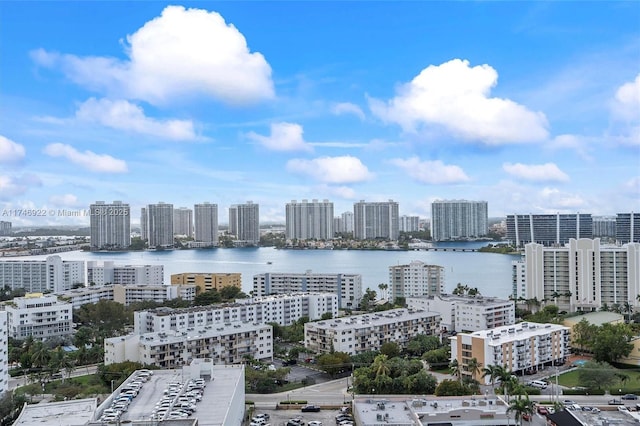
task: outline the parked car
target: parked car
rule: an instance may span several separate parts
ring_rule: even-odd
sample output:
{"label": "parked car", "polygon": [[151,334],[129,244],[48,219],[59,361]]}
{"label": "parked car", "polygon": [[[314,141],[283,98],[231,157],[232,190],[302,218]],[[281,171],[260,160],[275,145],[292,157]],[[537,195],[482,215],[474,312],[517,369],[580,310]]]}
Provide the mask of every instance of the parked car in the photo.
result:
{"label": "parked car", "polygon": [[538,406],[537,407],[537,412],[542,415],[545,415],[549,413],[548,408],[540,405]]}
{"label": "parked car", "polygon": [[530,414],[525,413],[525,414],[522,415],[522,420],[529,421],[531,421],[532,417]]}
{"label": "parked car", "polygon": [[287,359],[289,360],[284,360],[282,364],[284,366],[289,366],[298,364],[296,359]]}
{"label": "parked car", "polygon": [[314,405],[307,405],[303,407],[302,407],[301,411],[304,412],[318,412],[321,410],[320,406]]}
{"label": "parked car", "polygon": [[621,397],[622,400],[637,400],[638,398],[638,396],[634,394],[626,394]]}
{"label": "parked car", "polygon": [[608,405],[624,405],[624,403],[619,399],[613,399],[608,401]]}
{"label": "parked car", "polygon": [[317,421],[313,420],[315,421],[310,421],[308,424],[308,426],[322,426],[322,422],[321,421]]}

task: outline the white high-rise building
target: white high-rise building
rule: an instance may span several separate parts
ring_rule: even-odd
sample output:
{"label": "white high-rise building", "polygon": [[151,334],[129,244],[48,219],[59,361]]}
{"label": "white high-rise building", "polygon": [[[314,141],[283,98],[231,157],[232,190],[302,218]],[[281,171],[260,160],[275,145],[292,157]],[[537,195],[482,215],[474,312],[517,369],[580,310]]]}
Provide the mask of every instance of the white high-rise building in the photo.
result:
{"label": "white high-rise building", "polygon": [[439,295],[444,292],[445,278],[444,267],[436,265],[430,265],[420,261],[413,261],[408,264],[389,266],[389,283],[392,299],[418,296],[433,295]]}
{"label": "white high-rise building", "polygon": [[148,237],[148,247],[152,249],[168,249],[174,247],[173,214],[173,205],[160,202],[157,204],[151,204],[146,207],[146,226]]}
{"label": "white high-rise building", "polygon": [[11,235],[12,229],[12,223],[7,221],[0,221],[0,236],[7,236]]}
{"label": "white high-rise building", "polygon": [[0,395],[4,394],[4,392],[9,390],[9,376],[8,372],[9,370],[8,347],[8,320],[6,311],[0,311]]}
{"label": "white high-rise building", "polygon": [[199,204],[195,204],[194,208],[195,216],[195,243],[201,243],[205,246],[216,246],[219,244],[218,233],[218,208],[217,204],[211,204],[207,202]]}
{"label": "white high-rise building", "polygon": [[174,235],[189,237],[193,237],[193,212],[191,209],[184,207],[179,207],[181,208],[174,209],[173,228]]}
{"label": "white high-rise building", "polygon": [[49,256],[44,260],[0,260],[0,288],[7,286],[12,290],[23,289],[29,293],[58,292],[68,290],[76,286],[85,286],[85,265],[84,261],[63,261],[61,256]]}
{"label": "white high-rise building", "polygon": [[[640,243],[630,243],[623,246],[600,246],[600,239],[588,239],[571,239],[565,247],[547,247],[537,243],[530,243],[525,246],[525,252],[523,260],[513,266],[514,270],[524,272],[524,283],[526,287],[526,299],[544,300],[559,306],[560,310],[571,312],[580,311],[597,311],[605,305],[611,307],[615,305],[622,306],[626,304],[636,307],[640,307]],[[522,277],[515,276],[516,286],[522,285]]]}
{"label": "white high-rise building", "polygon": [[96,201],[96,203],[90,205],[90,246],[92,250],[122,250],[126,249],[130,246],[131,242],[130,221],[131,217],[129,204],[125,204],[120,201],[115,201],[111,204],[107,204],[103,201]]}
{"label": "white high-rise building", "polygon": [[73,333],[72,322],[72,303],[61,301],[54,295],[42,295],[42,293],[32,293],[22,297],[14,298],[11,303],[5,304],[4,308],[7,313],[7,328],[10,337],[21,340],[31,336],[37,339],[45,339],[51,337],[69,335]]}
{"label": "white high-rise building", "polygon": [[260,241],[259,216],[259,205],[250,201],[244,204],[239,204],[230,206],[229,211],[229,232],[236,237],[236,243],[240,246],[258,246]]}
{"label": "white high-rise building", "polygon": [[359,240],[374,239],[380,238],[390,240],[397,240],[399,236],[399,204],[390,199],[388,202],[369,202],[361,201],[354,204],[354,238]]}
{"label": "white high-rise building", "polygon": [[117,284],[126,286],[129,285],[164,285],[164,265],[117,265],[112,261],[104,261],[102,265],[95,261],[87,261],[87,278],[90,285],[102,286],[110,284],[113,285]]}
{"label": "white high-rise building", "polygon": [[462,240],[473,239],[486,236],[488,229],[488,205],[486,201],[450,200],[437,200],[432,203],[432,216],[431,220],[433,241]]}
{"label": "white high-rise building", "polygon": [[399,228],[399,232],[414,232],[419,231],[420,227],[420,218],[417,216],[408,216],[404,215],[400,217]]}
{"label": "white high-rise building", "polygon": [[320,202],[317,199],[310,202],[303,200],[299,204],[295,199],[286,204],[286,238],[290,240],[295,239],[305,240],[310,239],[328,240],[332,239],[334,235],[333,224],[333,204],[327,200]]}

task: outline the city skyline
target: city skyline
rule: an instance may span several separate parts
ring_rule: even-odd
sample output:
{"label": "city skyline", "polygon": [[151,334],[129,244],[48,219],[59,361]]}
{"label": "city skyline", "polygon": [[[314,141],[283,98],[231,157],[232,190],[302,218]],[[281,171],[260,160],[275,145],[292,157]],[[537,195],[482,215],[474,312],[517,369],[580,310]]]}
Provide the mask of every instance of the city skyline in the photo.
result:
{"label": "city skyline", "polygon": [[[392,199],[400,204],[400,215],[431,218],[430,204],[436,200],[487,200],[490,217],[524,214],[582,213],[609,215],[640,210],[640,5],[635,2],[528,3],[414,2],[284,2],[183,2],[172,7],[168,2],[48,2],[8,2],[0,16],[0,40],[9,40],[0,52],[0,200],[0,209],[81,209],[98,200],[124,200],[135,213],[155,200],[166,200],[177,208],[207,201],[217,204],[223,224],[229,207],[251,200],[260,207],[260,222],[285,223],[285,205],[292,200],[332,200],[336,217],[361,200],[374,204]],[[1,217],[16,227],[78,224],[90,217]]]}

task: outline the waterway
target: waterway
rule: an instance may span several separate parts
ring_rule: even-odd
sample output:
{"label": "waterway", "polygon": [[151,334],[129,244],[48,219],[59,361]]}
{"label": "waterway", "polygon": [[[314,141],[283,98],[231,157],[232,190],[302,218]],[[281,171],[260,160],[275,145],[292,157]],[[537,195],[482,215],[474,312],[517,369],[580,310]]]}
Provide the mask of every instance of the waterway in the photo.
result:
{"label": "waterway", "polygon": [[[405,264],[415,260],[445,267],[445,288],[448,293],[459,283],[478,288],[482,295],[505,297],[511,295],[512,283],[511,261],[519,259],[517,255],[474,252],[436,251],[332,250],[282,250],[269,247],[256,248],[225,248],[158,251],[142,251],[111,253],[97,253],[77,251],[57,253],[64,260],[113,261],[118,265],[139,265],[143,264],[164,265],[165,283],[169,283],[171,274],[190,272],[242,273],[242,290],[247,293],[252,289],[253,276],[262,273],[303,273],[309,270],[315,273],[349,273],[362,274],[364,287],[379,291],[378,284],[389,282],[389,266]],[[449,243],[448,247],[480,248],[488,243]],[[18,259],[31,259],[43,258],[47,256],[31,256]],[[439,244],[440,248],[448,244]]]}

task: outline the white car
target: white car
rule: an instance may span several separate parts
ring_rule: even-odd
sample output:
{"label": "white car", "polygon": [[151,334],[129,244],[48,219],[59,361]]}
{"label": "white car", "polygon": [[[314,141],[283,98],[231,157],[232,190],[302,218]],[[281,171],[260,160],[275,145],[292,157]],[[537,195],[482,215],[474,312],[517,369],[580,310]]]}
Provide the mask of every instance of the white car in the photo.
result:
{"label": "white car", "polygon": [[320,421],[310,421],[308,424],[308,426],[322,426],[322,422]]}

